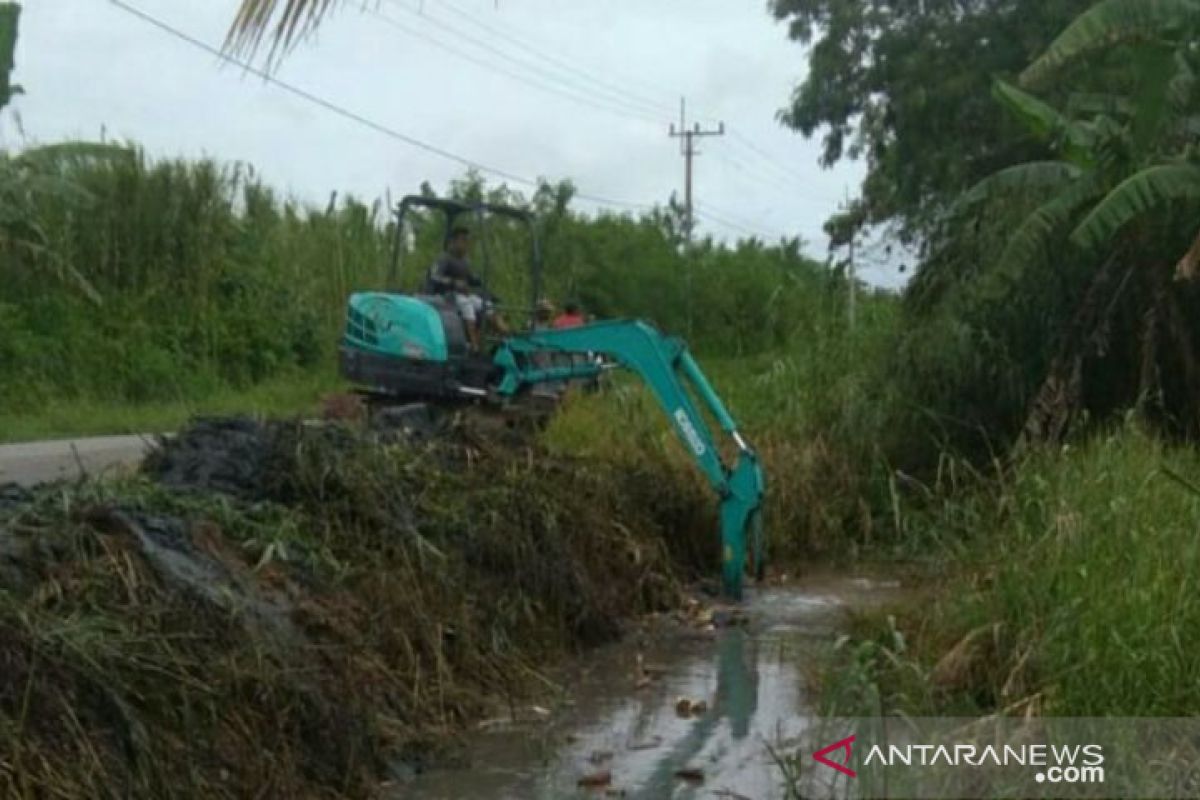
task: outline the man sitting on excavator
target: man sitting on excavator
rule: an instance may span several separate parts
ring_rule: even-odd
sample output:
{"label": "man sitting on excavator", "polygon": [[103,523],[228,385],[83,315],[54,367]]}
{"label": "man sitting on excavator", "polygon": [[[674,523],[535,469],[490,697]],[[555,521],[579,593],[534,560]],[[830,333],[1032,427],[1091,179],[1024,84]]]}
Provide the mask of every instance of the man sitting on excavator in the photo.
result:
{"label": "man sitting on excavator", "polygon": [[[467,228],[459,226],[452,229],[446,243],[445,251],[430,269],[427,278],[425,291],[430,294],[440,294],[451,298],[464,322],[470,344],[476,352],[482,349],[481,327],[489,307],[481,293],[482,281],[472,272],[467,258],[470,248],[470,233]],[[489,319],[501,334],[506,333],[506,326],[500,316],[492,314]]]}

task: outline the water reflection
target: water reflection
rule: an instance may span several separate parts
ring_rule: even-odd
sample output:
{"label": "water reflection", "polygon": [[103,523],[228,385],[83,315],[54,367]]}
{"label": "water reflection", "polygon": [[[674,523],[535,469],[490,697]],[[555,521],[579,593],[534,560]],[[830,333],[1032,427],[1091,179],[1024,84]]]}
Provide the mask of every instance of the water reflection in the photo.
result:
{"label": "water reflection", "polygon": [[675,796],[688,797],[695,793],[697,785],[681,781],[675,774],[682,768],[692,767],[703,771],[709,759],[702,758],[708,745],[715,743],[721,728],[727,726],[730,739],[736,743],[750,737],[754,717],[758,707],[759,676],[756,641],[744,630],[739,628],[724,633],[718,640],[715,657],[716,677],[715,697],[709,710],[693,723],[687,734],[676,742],[657,763],[652,773],[631,795],[640,798],[669,798],[676,789],[682,789]]}
{"label": "water reflection", "polygon": [[[647,662],[664,668],[663,679],[637,690],[634,679],[635,648],[625,645],[594,653],[571,690],[575,706],[550,727],[482,736],[472,746],[475,766],[469,769],[429,774],[404,787],[398,796],[420,800],[519,798],[523,800],[605,797],[604,790],[579,789],[579,777],[607,770],[612,774],[611,786],[629,798],[708,798],[722,790],[758,800],[784,797],[778,774],[770,760],[767,744],[797,736],[806,726],[811,703],[804,671],[820,650],[832,644],[846,604],[872,591],[848,580],[763,592],[749,604],[751,626],[725,629],[710,637],[679,635],[661,638],[644,655]],[[707,712],[690,719],[676,713],[676,700],[681,697],[707,702]],[[689,783],[676,776],[685,767],[702,770],[704,783]]]}

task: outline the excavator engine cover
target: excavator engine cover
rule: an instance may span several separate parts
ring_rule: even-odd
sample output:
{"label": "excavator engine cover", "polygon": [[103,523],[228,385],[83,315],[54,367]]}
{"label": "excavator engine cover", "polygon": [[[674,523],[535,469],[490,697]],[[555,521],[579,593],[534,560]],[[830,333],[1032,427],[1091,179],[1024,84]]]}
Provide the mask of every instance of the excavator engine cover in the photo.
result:
{"label": "excavator engine cover", "polygon": [[461,400],[469,391],[484,392],[496,370],[490,361],[470,356],[463,323],[452,301],[435,295],[406,295],[366,292],[353,294],[349,300],[345,330],[339,354],[341,375],[371,392],[396,398]]}

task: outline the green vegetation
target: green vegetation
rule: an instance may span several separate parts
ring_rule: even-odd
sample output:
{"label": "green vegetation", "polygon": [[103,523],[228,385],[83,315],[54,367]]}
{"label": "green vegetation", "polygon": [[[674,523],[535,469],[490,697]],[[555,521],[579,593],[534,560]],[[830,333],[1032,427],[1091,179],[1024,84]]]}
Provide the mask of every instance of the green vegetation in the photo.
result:
{"label": "green vegetation", "polygon": [[[579,300],[596,317],[644,317],[687,337],[766,462],[772,551],[785,559],[880,557],[915,563],[932,585],[906,610],[862,620],[827,696],[840,710],[924,713],[1198,714],[1200,665],[1188,638],[1198,623],[1195,520],[1200,510],[1200,364],[1196,356],[1200,258],[1200,55],[1200,5],[1190,0],[1085,0],[912,4],[776,0],[774,10],[802,41],[819,35],[787,121],[807,134],[827,126],[827,161],[857,150],[870,160],[862,200],[832,230],[889,222],[921,244],[922,265],[903,297],[865,291],[855,328],[846,324],[846,276],[806,258],[796,242],[682,243],[677,208],[635,215],[584,215],[571,208],[571,184],[546,184],[527,196],[465,176],[447,194],[531,207],[541,220],[550,297]],[[520,682],[489,683],[614,631],[620,617],[669,604],[679,576],[711,560],[711,500],[643,388],[617,377],[601,394],[574,396],[538,442],[518,450],[457,460],[398,447],[372,451],[290,439],[285,492],[255,504],[197,501],[155,485],[83,486],[21,506],[18,527],[64,542],[85,592],[66,592],[53,570],[35,589],[0,592],[0,637],[16,642],[9,664],[32,687],[35,662],[77,687],[111,683],[127,739],[181,721],[144,718],[154,702],[198,716],[218,740],[230,734],[210,712],[212,690],[253,698],[273,726],[263,741],[326,724],[321,706],[287,705],[294,718],[268,715],[310,689],[285,669],[243,677],[250,654],[230,632],[228,608],[202,619],[228,661],[207,688],[193,683],[197,651],[169,650],[145,631],[183,616],[186,603],[138,572],[134,580],[108,548],[113,533],[82,511],[93,506],[216,524],[241,565],[313,571],[325,601],[348,595],[356,604],[340,630],[358,654],[322,677],[363,683],[369,739],[413,744],[483,712],[488,694],[521,692]],[[178,425],[189,411],[306,412],[338,384],[331,369],[347,293],[385,285],[393,228],[382,207],[336,196],[321,210],[278,197],[245,166],[148,159],[134,147],[69,143],[1,156],[0,257],[7,291],[0,303],[0,439]],[[491,286],[515,317],[527,311],[524,233],[503,221],[478,234],[492,256]],[[114,639],[137,655],[125,662],[103,643],[112,604],[141,602],[140,592],[158,592],[169,614]],[[438,221],[418,215],[399,282],[412,288],[440,247]],[[163,739],[160,763],[87,778],[151,791],[177,755]],[[403,621],[439,607],[419,628],[372,629],[363,610],[376,604]],[[16,696],[0,697],[0,736],[25,735]],[[317,781],[367,768],[358,753],[332,753]],[[137,693],[149,673],[173,675],[157,699]],[[262,763],[243,763],[236,792],[252,792]],[[63,653],[81,653],[90,673],[70,676]],[[530,563],[532,585],[507,586]],[[301,770],[307,754],[295,751],[284,770]],[[374,673],[383,651],[401,665]],[[409,594],[384,597],[398,581]]]}
{"label": "green vegetation", "polygon": [[[62,145],[22,154],[75,190],[76,201],[66,205],[53,196],[35,197],[32,214],[44,243],[38,251],[6,267],[9,290],[0,306],[0,403],[11,412],[41,412],[47,405],[74,403],[118,404],[199,402],[223,391],[242,389],[297,369],[329,371],[345,294],[354,286],[372,283],[384,263],[382,238],[376,226],[379,210],[348,200],[318,212],[277,200],[247,169],[206,163],[150,163],[136,148],[112,148],[98,156],[89,146]],[[45,275],[60,263],[87,284],[88,292],[78,291],[80,281],[48,283]]]}
{"label": "green vegetation", "polygon": [[1084,717],[1119,716],[1188,716],[1200,712],[1200,663],[1187,633],[1200,623],[1195,593],[1197,542],[1194,532],[1200,497],[1192,481],[1200,465],[1191,449],[1167,447],[1131,424],[1072,448],[1033,455],[1010,475],[981,483],[969,497],[948,498],[938,514],[906,520],[943,559],[936,572],[952,582],[948,592],[920,592],[906,608],[863,618],[826,695],[840,714],[877,713],[881,708],[919,715],[967,715],[996,712]]}
{"label": "green vegetation", "polygon": [[[888,401],[873,386],[882,374],[876,368],[892,349],[898,309],[894,298],[884,294],[864,299],[854,331],[847,327],[841,297],[835,292],[808,291],[802,295],[809,306],[800,313],[795,351],[769,351],[741,358],[705,358],[705,370],[741,423],[763,460],[769,483],[766,511],[766,526],[776,555],[842,557],[870,544],[897,544],[890,523],[872,510],[873,498],[887,496],[887,442],[892,435]],[[662,419],[656,402],[639,382],[620,380],[602,395],[576,397],[553,422],[546,438],[554,450],[628,464],[665,458],[688,469],[692,462]]]}
{"label": "green vegetation", "polygon": [[429,446],[381,445],[347,428],[244,422],[198,425],[147,464],[148,478],[0,493],[0,664],[6,677],[0,692],[0,792],[11,797],[190,796],[363,797],[373,795],[382,777],[418,767],[467,722],[522,712],[532,689],[555,689],[541,667],[577,647],[612,639],[624,618],[677,605],[688,567],[713,559],[716,542],[695,551],[696,495],[673,494],[670,463],[633,471],[554,457],[519,441],[506,445],[467,424],[448,430]]}
{"label": "green vegetation", "polygon": [[330,369],[316,369],[312,371],[292,371],[284,372],[243,389],[227,387],[199,396],[131,404],[127,401],[71,400],[50,400],[35,411],[0,411],[0,440],[24,441],[104,434],[144,434],[165,433],[177,430],[193,417],[248,414],[261,417],[318,416],[322,398],[340,382]]}
{"label": "green vegetation", "polygon": [[[898,395],[948,422],[935,469],[923,468],[895,483],[891,505],[898,534],[949,586],[944,592],[921,596],[906,615],[864,621],[862,636],[844,650],[848,667],[830,693],[842,710],[902,709],[910,713],[1032,712],[1072,716],[1194,714],[1200,705],[1193,690],[1197,667],[1184,633],[1196,623],[1188,588],[1197,581],[1193,538],[1196,412],[1196,241],[1200,208],[1194,125],[1200,108],[1194,47],[1200,7],[1192,2],[1089,2],[1056,39],[1045,29],[1046,44],[994,82],[993,99],[1025,134],[1000,133],[1002,139],[1034,148],[1029,158],[1009,158],[951,202],[944,197],[926,240],[928,255],[906,296],[898,358],[907,365]],[[989,25],[985,2],[971,24]]]}
{"label": "green vegetation", "polygon": [[[39,238],[6,261],[7,292],[0,307],[0,401],[12,423],[0,432],[0,440],[51,429],[57,408],[128,405],[220,407],[209,400],[299,372],[330,373],[349,292],[386,285],[393,228],[378,202],[370,207],[348,197],[317,211],[276,197],[248,168],[207,162],[150,162],[138,149],[78,144],[36,148],[10,161],[40,186],[50,175],[61,191],[31,195],[22,217]],[[532,206],[541,212],[550,296],[579,299],[595,316],[644,316],[675,332],[692,327],[700,350],[732,355],[776,349],[810,324],[808,291],[828,295],[837,285],[800,254],[795,243],[774,247],[746,241],[731,249],[707,240],[686,256],[679,250],[678,221],[668,214],[590,219],[569,210],[570,185],[546,186],[529,199],[501,188],[488,192],[489,200]],[[526,242],[518,230],[499,221],[480,233],[481,246],[489,248],[492,289],[519,315],[527,311]],[[416,287],[440,248],[440,221],[417,217],[415,241],[399,277],[402,286]],[[450,188],[458,198],[482,197],[482,183],[471,176]],[[92,432],[107,432],[108,415],[92,416]],[[309,407],[313,398],[302,394],[291,411]],[[74,421],[62,433],[86,430]],[[693,291],[679,278],[690,272]]]}
{"label": "green vegetation", "polygon": [[849,156],[865,158],[869,170],[858,204],[869,222],[894,222],[919,242],[930,233],[961,192],[992,171],[1038,152],[988,97],[993,76],[1019,73],[1071,19],[1091,5],[1091,0],[973,0],[967,3],[938,0],[916,3],[897,3],[881,0],[848,3],[837,0],[772,0],[771,9],[798,42],[809,45],[807,73],[782,117],[788,125],[807,135],[824,132],[823,162],[831,164]]}

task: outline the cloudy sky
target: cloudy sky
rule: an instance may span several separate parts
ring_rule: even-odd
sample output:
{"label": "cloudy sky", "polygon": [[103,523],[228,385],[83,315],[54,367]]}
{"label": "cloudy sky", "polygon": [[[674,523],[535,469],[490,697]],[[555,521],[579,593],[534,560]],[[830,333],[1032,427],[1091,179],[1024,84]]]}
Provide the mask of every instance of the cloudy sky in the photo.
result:
{"label": "cloudy sky", "polygon": [[[727,136],[703,140],[696,166],[696,194],[702,230],[725,237],[746,233],[802,235],[814,256],[825,257],[822,222],[862,177],[856,163],[824,171],[817,163],[818,146],[781,127],[775,117],[805,70],[804,52],[767,13],[765,0],[367,0],[347,5],[285,59],[275,77],[377,125],[519,178],[571,178],[594,202],[659,204],[682,187],[683,165],[678,143],[666,134],[686,95],[690,122],[726,122]],[[282,90],[166,33],[109,0],[28,0],[23,14],[15,77],[28,93],[16,101],[21,127],[6,119],[0,131],[5,146],[75,137],[129,138],[156,155],[204,155],[252,163],[268,182],[306,201],[323,202],[334,189],[368,198],[408,193],[428,179],[436,188],[463,174],[465,167]],[[220,46],[238,0],[122,0],[128,5],[210,46]],[[879,284],[895,283],[894,267],[878,266],[864,276]]]}

